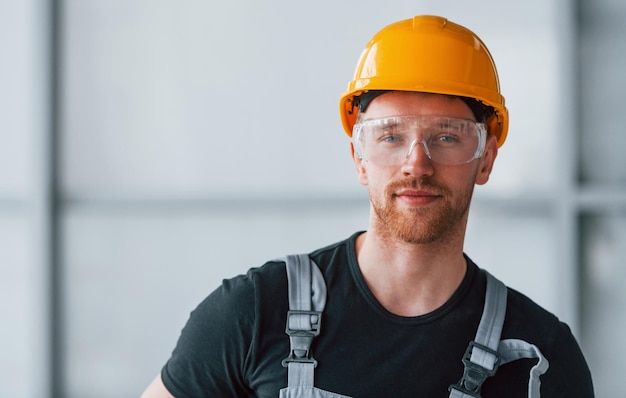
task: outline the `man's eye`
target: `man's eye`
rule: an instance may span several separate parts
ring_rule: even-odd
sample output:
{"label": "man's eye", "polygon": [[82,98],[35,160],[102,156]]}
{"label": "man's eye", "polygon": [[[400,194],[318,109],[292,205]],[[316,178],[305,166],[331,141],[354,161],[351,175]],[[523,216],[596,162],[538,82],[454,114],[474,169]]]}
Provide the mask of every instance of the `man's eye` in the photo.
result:
{"label": "man's eye", "polygon": [[460,141],[459,137],[455,135],[447,134],[443,134],[436,136],[433,142],[441,144],[452,144],[459,143]]}
{"label": "man's eye", "polygon": [[400,141],[401,140],[399,136],[395,135],[388,134],[383,136],[382,137],[381,141],[388,143],[395,143]]}
{"label": "man's eye", "polygon": [[458,137],[450,135],[443,135],[439,137],[439,140],[445,142],[454,142],[458,141]]}

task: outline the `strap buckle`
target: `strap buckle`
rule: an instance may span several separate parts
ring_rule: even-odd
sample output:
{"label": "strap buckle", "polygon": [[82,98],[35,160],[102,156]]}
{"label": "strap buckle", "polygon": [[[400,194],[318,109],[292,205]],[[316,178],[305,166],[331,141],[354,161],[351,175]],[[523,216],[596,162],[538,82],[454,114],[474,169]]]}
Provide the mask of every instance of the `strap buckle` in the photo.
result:
{"label": "strap buckle", "polygon": [[[468,346],[463,357],[462,361],[464,365],[464,371],[463,376],[459,382],[449,386],[448,391],[450,392],[454,389],[475,398],[480,398],[480,396],[482,385],[487,378],[493,376],[496,372],[500,364],[502,359],[498,352],[478,343],[472,341]],[[471,361],[472,352],[474,348],[477,348],[495,356],[496,360],[493,365],[493,369],[488,369],[478,364]]]}
{"label": "strap buckle", "polygon": [[282,362],[282,367],[287,367],[290,362],[305,363],[310,363],[317,367],[317,361],[311,356],[311,345],[314,337],[318,336],[320,332],[322,312],[316,311],[290,310],[287,314],[287,319],[285,333],[290,337],[290,353]]}

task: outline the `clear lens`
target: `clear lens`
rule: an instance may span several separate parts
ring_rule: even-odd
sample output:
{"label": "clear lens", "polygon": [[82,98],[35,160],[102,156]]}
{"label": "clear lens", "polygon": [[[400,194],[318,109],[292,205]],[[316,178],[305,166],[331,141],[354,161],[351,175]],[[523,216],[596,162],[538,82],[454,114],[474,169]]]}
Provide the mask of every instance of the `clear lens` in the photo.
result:
{"label": "clear lens", "polygon": [[422,149],[433,162],[444,165],[459,165],[468,163],[482,156],[486,137],[486,128],[484,124],[464,119],[426,115],[424,116],[397,116],[379,119],[371,119],[355,124],[353,132],[353,140],[357,155],[369,162],[379,165],[399,165],[405,162],[414,150]]}

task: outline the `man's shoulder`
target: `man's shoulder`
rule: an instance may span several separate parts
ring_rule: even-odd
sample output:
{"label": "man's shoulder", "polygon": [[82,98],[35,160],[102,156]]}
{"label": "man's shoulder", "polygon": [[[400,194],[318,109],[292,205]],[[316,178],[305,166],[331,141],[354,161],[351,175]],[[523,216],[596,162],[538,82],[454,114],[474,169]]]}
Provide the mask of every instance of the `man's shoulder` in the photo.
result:
{"label": "man's shoulder", "polygon": [[[260,266],[249,269],[245,275],[239,275],[233,278],[226,280],[222,283],[230,288],[245,290],[256,290],[261,289],[266,292],[271,291],[283,292],[286,291],[287,278],[285,268],[285,259],[288,254],[301,254],[296,252],[292,253],[286,253],[282,256],[268,261]],[[331,270],[338,263],[344,264],[347,260],[348,254],[354,251],[349,248],[354,245],[354,240],[359,233],[357,233],[347,239],[330,244],[307,253],[323,272],[325,274]]]}
{"label": "man's shoulder", "polygon": [[[507,301],[506,320],[530,324],[531,325],[538,323],[542,325],[549,325],[556,328],[560,321],[554,314],[517,289],[510,287],[504,279],[499,279],[497,275],[492,274],[493,277],[506,285],[507,289]],[[485,286],[487,271],[472,263],[478,272],[480,284],[477,286]]]}
{"label": "man's shoulder", "polygon": [[[540,345],[545,347],[553,345],[562,333],[570,333],[568,326],[564,323],[553,313],[523,293],[513,288],[507,286],[507,303],[505,321],[502,336],[505,339],[512,338],[525,340],[531,343]],[[484,284],[486,271],[479,268],[481,277],[480,278],[484,287]]]}
{"label": "man's shoulder", "polygon": [[550,323],[557,324],[559,321],[556,315],[545,308],[523,293],[513,288],[508,287],[507,310],[507,316],[509,312],[511,316],[520,317],[526,319],[530,319],[544,323]]}
{"label": "man's shoulder", "polygon": [[347,262],[354,262],[356,265],[356,257],[355,244],[356,238],[363,232],[361,231],[355,233],[348,238],[320,248],[309,253],[312,260],[324,271],[331,271],[333,267],[339,264],[342,266]]}
{"label": "man's shoulder", "polygon": [[507,309],[502,338],[516,338],[525,340],[540,347],[541,349],[549,352],[559,348],[555,347],[565,341],[571,340],[571,331],[568,325],[559,319],[556,315],[539,304],[518,290],[508,287]]}
{"label": "man's shoulder", "polygon": [[[501,337],[503,339],[516,339],[523,340],[537,347],[550,364],[547,373],[542,376],[542,396],[545,391],[547,396],[579,396],[593,397],[591,378],[588,367],[579,346],[568,325],[551,312],[524,294],[508,286],[506,315]],[[497,371],[502,375],[520,373],[520,369],[525,366],[530,366],[527,362],[521,361],[518,365],[510,364]],[[571,378],[576,378],[573,384]],[[572,390],[578,391],[575,395]]]}

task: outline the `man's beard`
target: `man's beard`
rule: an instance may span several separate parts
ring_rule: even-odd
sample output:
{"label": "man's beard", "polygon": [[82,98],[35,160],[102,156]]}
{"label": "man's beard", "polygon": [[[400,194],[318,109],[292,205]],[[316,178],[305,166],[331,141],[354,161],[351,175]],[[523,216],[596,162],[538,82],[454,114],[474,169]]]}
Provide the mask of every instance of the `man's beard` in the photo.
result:
{"label": "man's beard", "polygon": [[[473,184],[469,184],[466,190],[457,199],[451,199],[450,190],[425,180],[405,180],[389,184],[385,188],[382,198],[378,197],[370,191],[370,199],[377,218],[377,229],[388,237],[398,238],[407,243],[420,244],[432,243],[449,237],[458,227],[465,228],[460,225],[468,211],[473,191]],[[399,207],[394,194],[404,189],[411,189],[418,190],[423,189],[440,196],[434,206],[420,207]]]}

